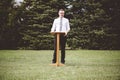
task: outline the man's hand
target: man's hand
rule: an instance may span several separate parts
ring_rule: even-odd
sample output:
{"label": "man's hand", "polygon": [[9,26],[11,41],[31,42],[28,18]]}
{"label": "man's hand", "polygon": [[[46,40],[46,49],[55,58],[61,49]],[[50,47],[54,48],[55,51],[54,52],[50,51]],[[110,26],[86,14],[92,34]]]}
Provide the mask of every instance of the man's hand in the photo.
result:
{"label": "man's hand", "polygon": [[67,33],[66,31],[64,36],[67,36],[68,31]]}
{"label": "man's hand", "polygon": [[51,34],[54,35],[53,31],[50,31]]}

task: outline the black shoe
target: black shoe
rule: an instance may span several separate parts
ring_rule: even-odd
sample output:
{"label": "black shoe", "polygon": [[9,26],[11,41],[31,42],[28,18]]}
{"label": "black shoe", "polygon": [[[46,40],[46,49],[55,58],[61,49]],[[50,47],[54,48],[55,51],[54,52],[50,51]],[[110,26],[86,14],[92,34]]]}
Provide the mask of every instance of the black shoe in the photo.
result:
{"label": "black shoe", "polygon": [[57,62],[53,61],[52,60],[52,64],[55,64]]}
{"label": "black shoe", "polygon": [[63,64],[65,64],[65,62],[60,62]]}

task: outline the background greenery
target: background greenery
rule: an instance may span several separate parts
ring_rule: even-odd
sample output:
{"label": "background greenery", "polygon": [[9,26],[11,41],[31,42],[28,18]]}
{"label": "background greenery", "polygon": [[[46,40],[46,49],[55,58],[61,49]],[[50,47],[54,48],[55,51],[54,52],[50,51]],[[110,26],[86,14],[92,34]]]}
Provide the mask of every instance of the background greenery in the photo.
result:
{"label": "background greenery", "polygon": [[120,32],[119,34],[120,28],[120,5],[120,0],[24,0],[24,2],[20,5],[22,6],[15,6],[15,4],[14,0],[0,0],[0,49],[38,49],[36,50],[43,49],[53,49],[53,36],[49,34],[54,18],[58,17],[57,13],[60,8],[61,8],[65,9],[66,13],[65,17],[66,17],[70,20],[71,30],[68,35],[68,40],[67,45],[72,49],[120,49]]}
{"label": "background greenery", "polygon": [[50,65],[53,51],[49,50],[40,51],[38,50],[1,50],[0,53],[0,80],[120,80],[120,51],[114,50],[115,51],[109,50],[67,50],[66,53],[66,62],[65,66],[56,67]]}

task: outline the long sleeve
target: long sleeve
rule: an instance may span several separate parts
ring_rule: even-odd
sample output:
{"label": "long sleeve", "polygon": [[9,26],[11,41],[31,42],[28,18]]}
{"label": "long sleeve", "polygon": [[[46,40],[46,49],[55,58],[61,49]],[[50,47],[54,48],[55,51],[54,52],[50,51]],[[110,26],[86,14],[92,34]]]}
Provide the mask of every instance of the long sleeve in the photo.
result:
{"label": "long sleeve", "polygon": [[55,21],[56,20],[54,20],[51,30],[51,32],[55,32],[56,29],[54,28],[56,28]]}
{"label": "long sleeve", "polygon": [[69,20],[68,20],[67,24],[66,28],[67,26],[67,31],[66,29],[67,33],[70,31],[70,27]]}

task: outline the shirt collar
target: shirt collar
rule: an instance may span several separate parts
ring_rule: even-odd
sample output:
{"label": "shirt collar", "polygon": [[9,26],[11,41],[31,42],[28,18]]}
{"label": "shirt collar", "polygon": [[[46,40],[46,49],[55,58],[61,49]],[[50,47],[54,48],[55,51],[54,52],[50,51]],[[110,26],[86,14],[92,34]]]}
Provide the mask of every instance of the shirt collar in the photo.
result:
{"label": "shirt collar", "polygon": [[65,18],[63,17],[58,17],[61,18]]}

